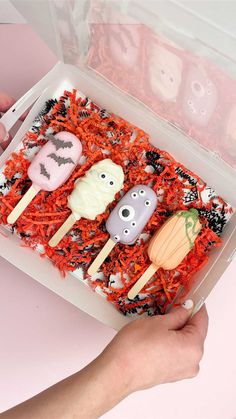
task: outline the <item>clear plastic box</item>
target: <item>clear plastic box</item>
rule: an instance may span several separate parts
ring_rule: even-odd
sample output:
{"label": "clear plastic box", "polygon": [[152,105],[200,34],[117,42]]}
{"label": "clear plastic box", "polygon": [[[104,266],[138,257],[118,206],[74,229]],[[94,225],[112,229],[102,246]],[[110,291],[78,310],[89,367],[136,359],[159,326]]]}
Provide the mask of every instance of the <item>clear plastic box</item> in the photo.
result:
{"label": "clear plastic box", "polygon": [[[0,168],[20,143],[23,136],[32,125],[33,120],[47,99],[60,96],[66,88],[77,88],[103,107],[145,130],[150,136],[154,145],[166,150],[187,167],[200,176],[235,208],[236,204],[236,39],[232,17],[236,10],[235,2],[228,2],[224,9],[229,19],[223,21],[221,10],[214,10],[210,2],[195,2],[123,0],[116,1],[94,0],[57,0],[40,2],[12,1],[15,6],[43,37],[60,59],[57,65],[4,115],[3,121],[9,130],[24,110],[34,103],[33,107],[8,148],[0,158]],[[58,273],[47,260],[42,261],[35,252],[19,247],[19,239],[10,235],[8,241],[0,234],[0,255],[64,298],[103,322],[117,329],[130,320],[121,314],[100,296],[94,293],[79,280],[70,275],[70,280],[61,281]],[[233,258],[236,247],[236,214],[233,214],[222,235],[223,246],[210,251],[209,263],[194,276],[189,296],[194,300],[197,311]]]}

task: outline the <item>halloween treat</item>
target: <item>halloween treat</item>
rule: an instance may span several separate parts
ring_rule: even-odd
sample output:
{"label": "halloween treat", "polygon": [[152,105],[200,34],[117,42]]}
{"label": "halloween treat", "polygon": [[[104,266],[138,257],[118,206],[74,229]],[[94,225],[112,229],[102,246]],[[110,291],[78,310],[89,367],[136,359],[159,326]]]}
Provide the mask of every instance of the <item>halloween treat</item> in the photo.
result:
{"label": "halloween treat", "polygon": [[136,240],[155,210],[157,205],[157,197],[154,191],[149,187],[145,185],[137,185],[128,191],[112,211],[106,223],[106,228],[110,235],[110,239],[109,239],[88,270],[88,274],[92,275],[97,271],[103,262],[117,242],[124,244],[133,244]]}
{"label": "halloween treat", "polygon": [[188,73],[183,101],[183,111],[186,116],[190,122],[194,123],[200,126],[206,126],[213,114],[216,108],[217,104],[218,95],[216,87],[212,80],[209,77],[204,69],[196,66],[191,66]]}
{"label": "halloween treat", "polygon": [[152,89],[155,94],[159,95],[162,100],[171,102],[176,101],[181,83],[182,79],[182,75],[183,67],[181,59],[176,55],[171,52],[166,48],[155,43],[152,43],[150,50],[150,59],[149,66],[150,82]]}
{"label": "halloween treat", "polygon": [[54,136],[52,135],[49,136],[49,141],[42,147],[33,160],[28,170],[28,175],[32,183],[32,185],[7,218],[8,224],[13,224],[23,212],[30,202],[40,190],[49,191],[54,191],[66,181],[78,163],[81,156],[82,148],[81,142],[75,135],[65,131],[62,131]]}
{"label": "halloween treat", "polygon": [[201,225],[198,218],[198,213],[196,209],[191,209],[188,211],[179,211],[164,224],[159,231],[157,231],[151,240],[148,249],[148,255],[152,263],[131,289],[128,294],[128,299],[134,299],[135,297],[159,268],[166,270],[170,270],[174,269],[178,266],[193,247],[195,240],[201,229]]}
{"label": "halloween treat", "polygon": [[77,221],[82,217],[92,220],[94,220],[98,215],[103,213],[108,205],[112,202],[116,194],[123,187],[124,175],[122,167],[116,164],[111,159],[105,159],[93,165],[86,173],[84,177],[78,179],[75,183],[75,187],[68,199],[68,207],[71,209],[72,213],[52,238],[49,243],[50,247],[55,247],[72,227],[76,221]]}

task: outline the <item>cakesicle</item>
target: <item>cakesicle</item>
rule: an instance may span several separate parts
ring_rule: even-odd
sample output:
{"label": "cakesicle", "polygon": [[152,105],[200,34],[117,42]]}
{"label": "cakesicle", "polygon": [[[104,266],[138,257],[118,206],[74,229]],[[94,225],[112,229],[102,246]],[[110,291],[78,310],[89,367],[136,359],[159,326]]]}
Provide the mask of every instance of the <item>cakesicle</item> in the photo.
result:
{"label": "cakesicle", "polygon": [[34,158],[28,170],[28,175],[32,183],[32,185],[27,192],[8,216],[7,220],[9,224],[13,224],[20,216],[30,202],[40,190],[49,191],[54,191],[66,181],[78,163],[82,152],[82,146],[80,140],[75,135],[65,131],[63,131],[53,135],[48,136],[49,140],[39,151]]}
{"label": "cakesicle", "polygon": [[145,185],[137,185],[128,191],[112,211],[106,223],[106,228],[110,236],[110,238],[89,268],[88,271],[89,275],[93,275],[97,271],[116,243],[133,244],[140,234],[155,210],[157,205],[157,197],[154,191],[149,187]]}
{"label": "cakesicle", "polygon": [[124,180],[124,175],[122,167],[116,164],[110,159],[104,159],[93,165],[86,173],[83,177],[78,179],[75,183],[75,187],[68,199],[68,206],[72,212],[71,214],[65,222],[50,240],[48,244],[52,247],[55,247],[69,230],[73,227],[74,223],[82,217],[87,219],[94,220],[98,215],[103,213],[108,205],[113,201],[115,194],[122,189]]}
{"label": "cakesicle", "polygon": [[178,266],[193,247],[195,240],[201,229],[201,225],[198,218],[198,213],[196,209],[191,209],[188,211],[180,211],[178,212],[164,223],[160,230],[157,231],[150,241],[148,249],[148,255],[152,263],[149,267],[131,289],[128,294],[128,299],[134,299],[135,297],[159,268],[166,270],[170,270],[174,269]]}

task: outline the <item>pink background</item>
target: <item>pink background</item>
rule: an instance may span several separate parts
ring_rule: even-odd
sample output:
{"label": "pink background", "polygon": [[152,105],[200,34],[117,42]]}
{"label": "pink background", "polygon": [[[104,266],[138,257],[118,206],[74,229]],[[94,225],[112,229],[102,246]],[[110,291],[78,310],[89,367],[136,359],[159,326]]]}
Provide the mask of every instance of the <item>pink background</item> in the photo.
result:
{"label": "pink background", "polygon": [[[0,260],[0,332],[1,336],[0,351],[0,412],[24,400],[65,377],[79,370],[94,358],[114,336],[115,332],[77,309],[1,259]],[[211,295],[207,304],[210,317],[210,327],[200,374],[197,379],[159,387],[130,396],[103,418],[116,419],[125,418],[138,419],[236,419],[235,389],[236,385],[236,335],[235,330],[236,308],[235,300],[236,290],[236,260],[234,260]],[[4,90],[18,98],[50,69],[57,60],[27,25],[0,25],[0,48],[2,55],[0,70],[0,90]]]}

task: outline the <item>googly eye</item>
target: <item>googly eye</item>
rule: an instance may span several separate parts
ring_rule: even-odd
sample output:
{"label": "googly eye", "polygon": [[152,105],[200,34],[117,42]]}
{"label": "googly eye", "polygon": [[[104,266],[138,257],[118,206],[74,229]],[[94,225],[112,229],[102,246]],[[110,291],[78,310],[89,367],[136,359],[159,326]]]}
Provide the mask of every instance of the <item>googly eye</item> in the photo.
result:
{"label": "googly eye", "polygon": [[139,195],[141,196],[145,196],[146,193],[145,190],[141,189],[140,191],[139,189]]}
{"label": "googly eye", "polygon": [[164,69],[161,69],[160,72],[163,76],[165,73]]}
{"label": "googly eye", "polygon": [[119,235],[115,235],[114,238],[117,242],[120,240],[120,236]]}
{"label": "googly eye", "polygon": [[115,184],[115,182],[113,178],[106,175],[106,178],[104,179],[106,183],[107,187],[112,188]]}
{"label": "googly eye", "polygon": [[210,95],[212,94],[211,88],[210,90],[208,87],[207,92],[207,94]]}
{"label": "googly eye", "polygon": [[131,224],[132,227],[136,227],[136,221],[132,221]]}
{"label": "googly eye", "polygon": [[124,235],[129,235],[130,234],[130,230],[126,228],[126,229],[123,230]]}
{"label": "googly eye", "polygon": [[134,218],[135,214],[135,211],[133,207],[129,205],[123,205],[119,210],[119,217],[124,221],[130,221]]}
{"label": "googly eye", "polygon": [[111,188],[113,187],[115,183],[114,180],[108,179],[107,182],[108,187]]}
{"label": "googly eye", "polygon": [[99,176],[100,179],[105,180],[107,177],[106,173],[100,173]]}
{"label": "googly eye", "polygon": [[151,201],[150,200],[146,200],[145,202],[145,206],[147,206],[147,207],[151,205]]}
{"label": "googly eye", "polygon": [[205,95],[205,89],[203,85],[198,81],[196,80],[191,83],[191,89],[193,93],[196,97],[201,97]]}
{"label": "googly eye", "polygon": [[193,102],[190,100],[187,101],[187,102],[190,107],[194,106],[193,105]]}
{"label": "googly eye", "polygon": [[169,78],[169,79],[172,84],[174,82],[174,78],[172,77]]}
{"label": "googly eye", "polygon": [[131,196],[133,199],[137,199],[138,197],[138,193],[137,192],[133,192],[132,191]]}

